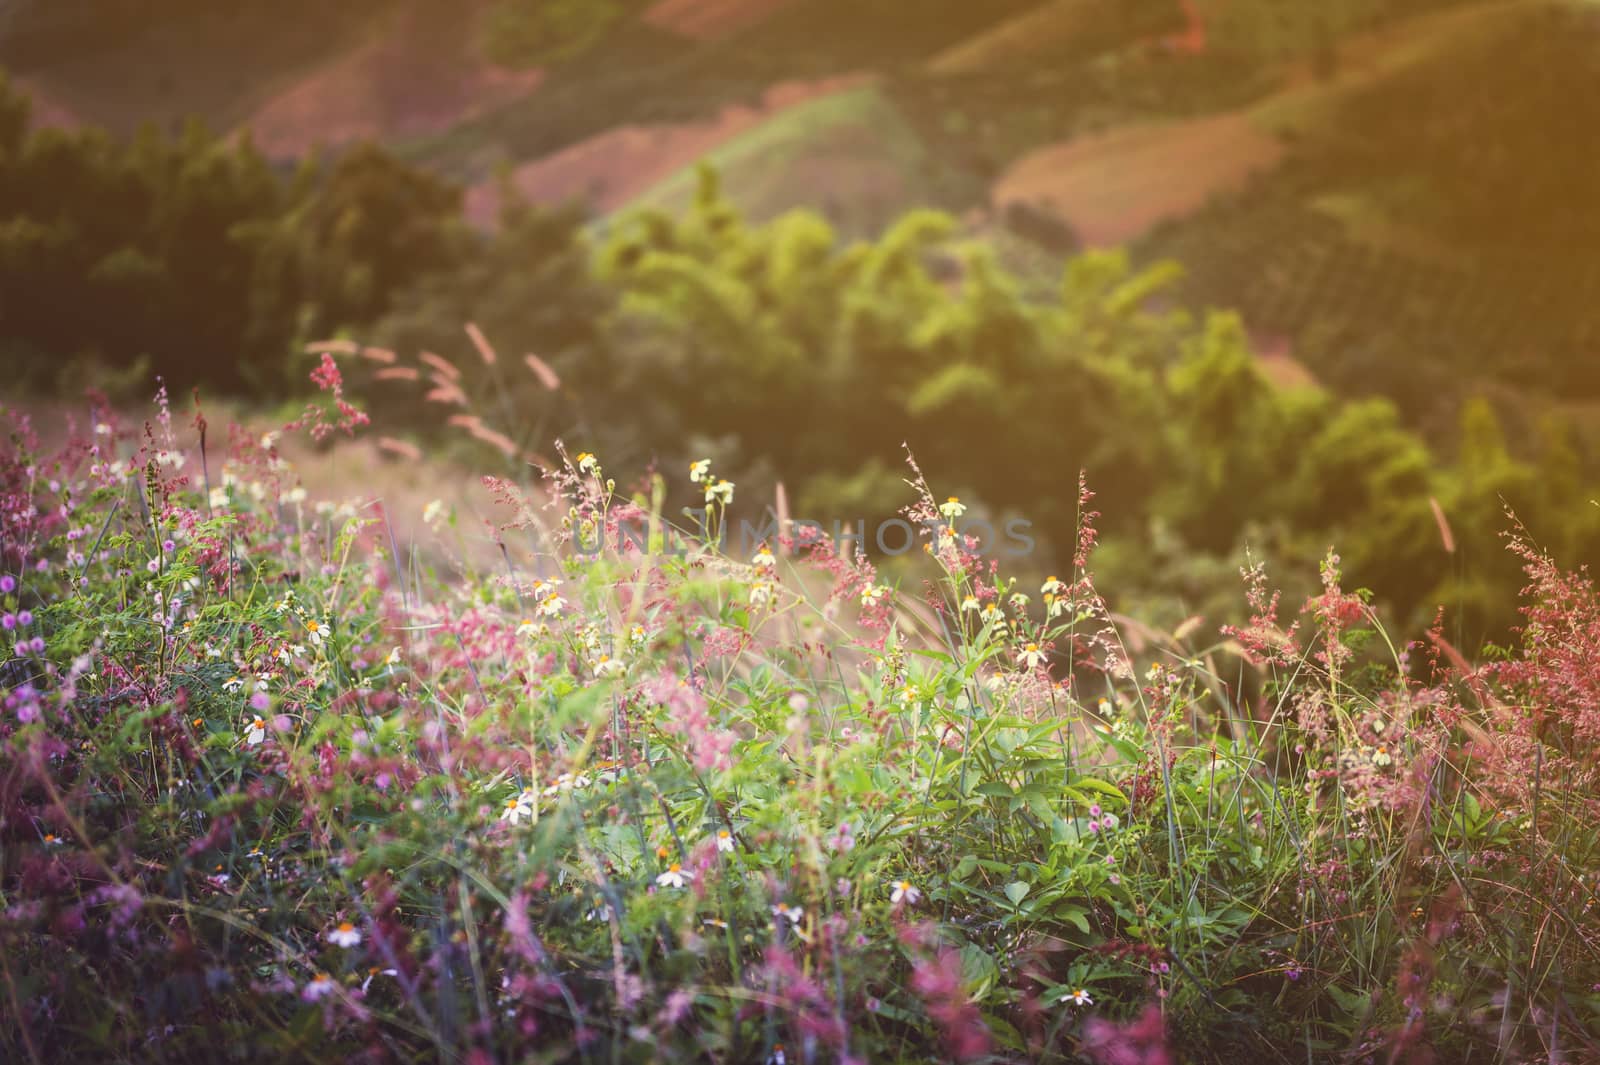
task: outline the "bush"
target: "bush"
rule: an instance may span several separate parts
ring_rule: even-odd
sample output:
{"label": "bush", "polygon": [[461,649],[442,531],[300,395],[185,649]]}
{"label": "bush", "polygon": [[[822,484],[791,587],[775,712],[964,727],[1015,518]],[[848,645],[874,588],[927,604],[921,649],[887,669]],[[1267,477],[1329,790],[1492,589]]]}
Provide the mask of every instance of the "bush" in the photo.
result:
{"label": "bush", "polygon": [[[380,509],[308,499],[269,438],[230,428],[225,454],[197,415],[198,454],[163,406],[143,429],[124,428],[106,408],[56,455],[43,455],[23,414],[0,464],[0,595],[5,630],[0,947],[7,1059],[506,1060],[536,1046],[553,1060],[1126,1060],[1115,1055],[1351,1061],[1530,1057],[1600,1039],[1600,958],[1590,921],[1600,870],[1592,805],[1594,586],[1516,541],[1533,577],[1522,641],[1486,668],[1471,667],[1443,638],[1399,643],[1326,560],[1320,595],[1286,612],[1258,568],[1246,584],[1254,619],[1211,648],[1112,619],[1094,586],[1089,493],[1073,565],[1033,594],[943,529],[963,510],[912,470],[907,518],[929,531],[922,593],[888,586],[867,560],[785,534],[745,561],[715,549],[736,487],[707,467],[621,495],[594,455],[564,456],[542,488],[496,479],[503,569],[437,574],[400,568]],[[316,374],[329,397],[296,423],[321,434],[362,424],[331,358]],[[1222,680],[1230,653],[1259,671],[1258,706]],[[666,501],[686,496],[705,505],[696,528],[672,529]],[[447,538],[455,518],[432,507],[426,518]]]}

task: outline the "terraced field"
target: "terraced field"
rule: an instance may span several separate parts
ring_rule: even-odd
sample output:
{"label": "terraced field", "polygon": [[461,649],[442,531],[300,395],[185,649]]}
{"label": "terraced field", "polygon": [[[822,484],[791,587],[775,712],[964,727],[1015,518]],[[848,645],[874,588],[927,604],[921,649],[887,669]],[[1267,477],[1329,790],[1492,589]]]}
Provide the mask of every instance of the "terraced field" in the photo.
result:
{"label": "terraced field", "polygon": [[[933,171],[921,142],[885,96],[873,86],[864,86],[797,105],[709,152],[704,158],[718,171],[735,204],[756,218],[766,218],[800,205],[818,206],[839,226],[851,232],[872,232],[883,227],[909,202],[928,202],[934,191],[927,182]],[[687,166],[641,194],[637,204],[681,208],[693,194],[696,178],[693,166]]]}

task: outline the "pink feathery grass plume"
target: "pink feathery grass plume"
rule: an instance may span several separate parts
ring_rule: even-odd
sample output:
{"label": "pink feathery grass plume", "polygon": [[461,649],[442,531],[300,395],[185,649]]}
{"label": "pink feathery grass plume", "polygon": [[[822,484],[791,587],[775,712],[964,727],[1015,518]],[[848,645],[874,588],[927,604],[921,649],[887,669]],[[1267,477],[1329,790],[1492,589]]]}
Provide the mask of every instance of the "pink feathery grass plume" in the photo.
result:
{"label": "pink feathery grass plume", "polygon": [[1429,496],[1429,501],[1440,535],[1442,545],[1447,554],[1455,554],[1455,543],[1452,531],[1442,506],[1436,497]]}
{"label": "pink feathery grass plume", "polygon": [[477,415],[456,414],[449,417],[447,423],[465,430],[476,439],[498,449],[508,458],[516,453],[516,444],[507,436],[487,427]]}
{"label": "pink feathery grass plume", "polygon": [[424,351],[418,354],[419,360],[435,370],[440,375],[451,382],[458,382],[461,377],[460,370],[451,362],[432,352]]}
{"label": "pink feathery grass plume", "polygon": [[381,450],[386,451],[413,462],[420,462],[423,457],[422,451],[413,444],[391,437],[386,436],[378,438],[377,445]]}
{"label": "pink feathery grass plume", "polygon": [[524,355],[524,361],[539,380],[542,386],[548,391],[558,391],[561,385],[560,378],[552,368],[536,355],[529,353]]}
{"label": "pink feathery grass plume", "polygon": [[470,403],[466,395],[455,381],[436,374],[431,376],[435,386],[425,394],[424,399],[429,402],[435,402],[451,404],[467,407]]}
{"label": "pink feathery grass plume", "polygon": [[497,361],[497,355],[485,336],[475,323],[468,322],[465,327],[467,334],[486,365],[494,366]]}
{"label": "pink feathery grass plume", "polygon": [[354,355],[360,351],[360,346],[350,339],[328,339],[307,343],[302,349],[304,353],[312,355],[337,354]]}

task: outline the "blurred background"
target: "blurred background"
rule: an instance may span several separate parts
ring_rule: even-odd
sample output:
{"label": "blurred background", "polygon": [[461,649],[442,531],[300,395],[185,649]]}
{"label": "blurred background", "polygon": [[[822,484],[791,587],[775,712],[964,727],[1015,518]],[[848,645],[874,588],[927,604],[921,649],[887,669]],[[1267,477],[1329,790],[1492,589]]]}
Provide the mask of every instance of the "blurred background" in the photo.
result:
{"label": "blurred background", "polygon": [[0,19],[0,359],[7,398],[42,404],[96,387],[134,408],[163,380],[259,412],[296,407],[320,340],[338,337],[347,382],[391,443],[357,466],[362,489],[391,465],[415,480],[466,467],[502,473],[554,455],[554,441],[597,453],[625,487],[654,464],[682,487],[688,460],[709,456],[741,492],[733,512],[757,524],[781,483],[795,517],[876,524],[910,501],[902,444],[909,445],[939,495],[960,495],[974,517],[1028,522],[1035,550],[1005,568],[1031,578],[1071,565],[1084,469],[1103,538],[1095,568],[1112,603],[1163,625],[1240,613],[1240,565],[1261,558],[1291,591],[1315,588],[1318,561],[1336,548],[1347,578],[1413,633],[1443,609],[1448,636],[1473,647],[1514,624],[1520,571],[1500,546],[1509,508],[1564,566],[1600,555],[1600,3],[1584,0],[814,0],[9,0]]}

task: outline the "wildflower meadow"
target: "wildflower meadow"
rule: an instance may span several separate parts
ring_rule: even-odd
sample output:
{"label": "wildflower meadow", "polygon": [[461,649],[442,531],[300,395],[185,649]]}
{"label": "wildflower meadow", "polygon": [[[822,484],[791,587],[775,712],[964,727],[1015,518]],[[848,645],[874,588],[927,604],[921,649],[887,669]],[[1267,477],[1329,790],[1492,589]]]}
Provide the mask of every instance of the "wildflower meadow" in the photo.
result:
{"label": "wildflower meadow", "polygon": [[1600,1059],[1600,597],[1587,573],[1561,570],[1511,515],[1505,545],[1526,570],[1520,625],[1507,645],[1457,649],[1443,632],[1391,633],[1329,553],[1314,596],[1289,603],[1263,565],[1245,567],[1237,592],[1251,618],[1207,643],[1114,614],[1095,587],[1095,487],[1068,471],[1061,490],[1077,500],[1077,547],[1058,575],[1024,585],[954,526],[966,506],[907,454],[902,505],[921,549],[890,578],[854,545],[784,529],[741,558],[717,547],[740,488],[707,460],[672,470],[611,470],[603,455],[561,449],[547,468],[484,479],[498,506],[481,528],[445,504],[426,508],[431,555],[401,548],[381,498],[315,498],[278,448],[297,433],[338,449],[369,421],[330,353],[313,374],[321,400],[266,438],[159,398],[144,420],[97,402],[58,428],[13,408],[0,458],[0,1057],[7,1061],[691,1062],[832,1063],[897,1062],[1580,1062]]}

